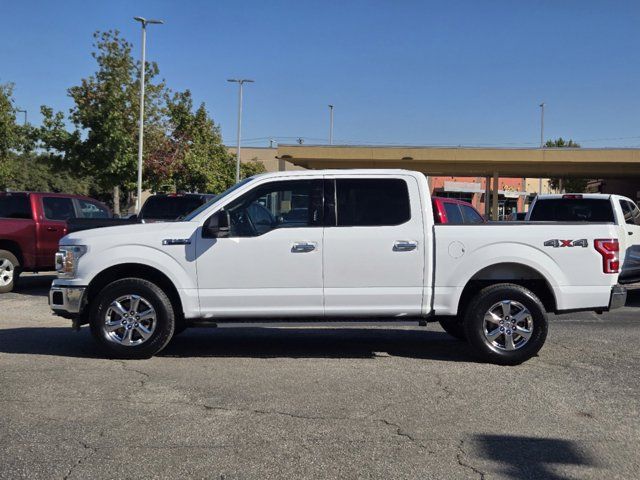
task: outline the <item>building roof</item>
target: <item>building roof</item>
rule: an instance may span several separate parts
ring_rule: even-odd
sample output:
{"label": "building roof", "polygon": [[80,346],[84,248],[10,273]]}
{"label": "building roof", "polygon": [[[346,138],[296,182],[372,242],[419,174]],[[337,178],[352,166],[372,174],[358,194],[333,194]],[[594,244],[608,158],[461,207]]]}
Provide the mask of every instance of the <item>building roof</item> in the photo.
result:
{"label": "building roof", "polygon": [[287,145],[279,144],[277,157],[298,166],[311,169],[342,168],[399,168],[423,172],[429,175],[490,176],[496,173],[501,177],[574,177],[593,178],[640,177],[640,148],[516,148],[454,147],[386,146],[304,145]]}

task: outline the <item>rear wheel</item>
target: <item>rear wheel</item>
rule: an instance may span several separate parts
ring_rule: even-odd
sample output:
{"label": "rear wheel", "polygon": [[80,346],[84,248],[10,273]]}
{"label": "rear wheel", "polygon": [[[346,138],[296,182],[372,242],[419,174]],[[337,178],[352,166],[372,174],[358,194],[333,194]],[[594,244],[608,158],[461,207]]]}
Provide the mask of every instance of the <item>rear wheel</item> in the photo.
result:
{"label": "rear wheel", "polygon": [[479,292],[470,304],[467,310],[464,324],[467,340],[479,356],[485,361],[503,365],[514,365],[519,364],[536,355],[546,340],[548,325],[547,316],[543,305],[534,293],[523,287],[513,284],[498,284],[486,288]]}
{"label": "rear wheel", "polygon": [[20,270],[20,263],[14,254],[6,250],[0,250],[0,293],[7,293],[12,291],[16,285]]}
{"label": "rear wheel", "polygon": [[466,340],[465,330],[463,321],[459,317],[446,317],[442,318],[438,321],[442,328],[450,335],[460,340]]}
{"label": "rear wheel", "polygon": [[106,354],[113,357],[135,359],[148,358],[162,350],[172,337],[175,327],[175,315],[172,304],[163,290],[153,283],[146,280],[134,278],[126,278],[107,285],[97,296],[93,303],[90,322],[91,332]]}

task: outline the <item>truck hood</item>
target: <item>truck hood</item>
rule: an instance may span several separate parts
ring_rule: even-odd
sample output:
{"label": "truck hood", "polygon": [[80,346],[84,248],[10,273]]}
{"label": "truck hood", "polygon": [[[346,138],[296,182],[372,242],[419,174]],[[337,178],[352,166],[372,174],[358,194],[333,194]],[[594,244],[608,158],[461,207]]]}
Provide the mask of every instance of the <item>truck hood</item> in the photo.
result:
{"label": "truck hood", "polygon": [[157,223],[122,225],[85,230],[69,234],[62,238],[59,243],[61,245],[92,245],[106,243],[112,246],[119,244],[133,244],[160,241],[166,238],[190,238],[197,228],[198,222],[161,222]]}

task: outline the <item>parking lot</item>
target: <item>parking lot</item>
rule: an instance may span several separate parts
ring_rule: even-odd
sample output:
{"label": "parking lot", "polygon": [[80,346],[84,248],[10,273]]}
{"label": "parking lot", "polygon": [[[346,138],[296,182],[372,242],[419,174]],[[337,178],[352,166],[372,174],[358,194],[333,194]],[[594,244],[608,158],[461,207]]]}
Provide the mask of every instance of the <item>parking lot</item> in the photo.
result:
{"label": "parking lot", "polygon": [[108,361],[97,356],[87,328],[73,333],[69,321],[50,315],[46,295],[51,276],[27,276],[17,292],[0,296],[0,478],[173,478],[185,476],[222,479],[249,478],[547,478],[636,478],[640,469],[640,376],[638,372],[640,327],[640,291],[631,293],[627,308],[608,314],[572,314],[553,318],[547,343],[537,358],[515,368],[476,363],[465,344],[448,337],[435,323],[426,327],[196,329],[181,334],[161,355],[146,361]]}

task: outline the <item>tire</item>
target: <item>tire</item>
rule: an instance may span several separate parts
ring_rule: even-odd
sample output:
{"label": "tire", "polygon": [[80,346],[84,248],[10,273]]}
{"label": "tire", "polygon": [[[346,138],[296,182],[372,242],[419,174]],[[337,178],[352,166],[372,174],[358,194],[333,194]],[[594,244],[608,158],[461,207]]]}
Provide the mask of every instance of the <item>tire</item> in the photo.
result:
{"label": "tire", "polygon": [[14,254],[6,250],[0,250],[0,293],[8,293],[14,290],[17,283],[20,272],[20,265],[19,261]]}
{"label": "tire", "polygon": [[[513,284],[496,284],[483,289],[473,298],[466,312],[464,323],[467,340],[477,355],[484,361],[501,365],[517,365],[536,355],[545,343],[548,329],[548,319],[543,305],[534,293],[521,286]],[[515,331],[513,321],[516,326]]]}
{"label": "tire", "polygon": [[466,335],[463,321],[459,317],[455,316],[456,317],[444,317],[438,320],[439,323],[443,330],[453,337],[460,340],[466,340]]}
{"label": "tire", "polygon": [[115,358],[132,359],[141,359],[148,358],[161,351],[171,341],[175,328],[175,314],[170,300],[163,290],[150,281],[137,278],[125,278],[111,283],[104,287],[92,302],[90,318],[90,328],[93,336],[107,356]]}

